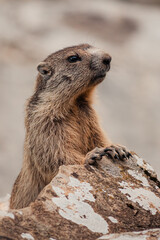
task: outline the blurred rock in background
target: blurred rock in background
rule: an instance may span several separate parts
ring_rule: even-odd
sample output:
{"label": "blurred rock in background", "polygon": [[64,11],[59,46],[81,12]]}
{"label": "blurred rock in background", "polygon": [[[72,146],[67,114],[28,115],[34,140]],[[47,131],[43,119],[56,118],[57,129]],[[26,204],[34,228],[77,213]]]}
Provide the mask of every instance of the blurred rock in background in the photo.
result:
{"label": "blurred rock in background", "polygon": [[103,128],[113,142],[125,145],[130,149],[135,151],[153,166],[160,175],[160,127],[159,129],[160,118],[160,8],[158,0],[137,1],[125,0],[87,0],[83,1],[73,0],[27,0],[11,0],[0,0],[0,46],[1,50],[0,59],[0,173],[0,197],[10,192],[13,183],[20,170],[22,161],[24,134],[24,111],[25,101],[32,93],[36,76],[36,66],[41,61],[49,54],[61,48],[68,46],[86,42],[107,51],[113,58],[111,69],[106,79],[98,88],[97,94],[98,96],[95,106],[99,114]]}
{"label": "blurred rock in background", "polygon": [[160,4],[160,0],[122,0],[120,1],[129,2],[136,3],[149,4]]}

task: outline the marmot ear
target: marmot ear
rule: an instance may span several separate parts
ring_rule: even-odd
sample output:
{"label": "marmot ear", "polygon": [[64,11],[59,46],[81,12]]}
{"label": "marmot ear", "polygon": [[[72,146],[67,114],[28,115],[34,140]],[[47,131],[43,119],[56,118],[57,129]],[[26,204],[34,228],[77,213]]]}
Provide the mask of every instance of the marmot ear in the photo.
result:
{"label": "marmot ear", "polygon": [[40,62],[37,67],[37,69],[42,76],[48,79],[51,77],[53,72],[51,66],[49,66],[49,64],[45,62]]}

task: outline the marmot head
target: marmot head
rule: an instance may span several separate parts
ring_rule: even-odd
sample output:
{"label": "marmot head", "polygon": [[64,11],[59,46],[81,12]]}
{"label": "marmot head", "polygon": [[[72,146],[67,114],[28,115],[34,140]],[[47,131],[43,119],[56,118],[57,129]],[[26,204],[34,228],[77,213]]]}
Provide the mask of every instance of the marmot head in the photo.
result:
{"label": "marmot head", "polygon": [[78,96],[82,93],[89,89],[94,87],[101,82],[102,82],[110,68],[111,57],[106,53],[99,49],[93,47],[87,44],[83,44],[77,46],[69,47],[56,52],[48,56],[43,62],[39,63],[37,68],[39,72],[37,79],[36,88],[36,93],[37,91],[41,94],[48,93],[46,94],[50,93],[50,100],[53,95],[64,97],[65,99],[75,97],[73,96]]}

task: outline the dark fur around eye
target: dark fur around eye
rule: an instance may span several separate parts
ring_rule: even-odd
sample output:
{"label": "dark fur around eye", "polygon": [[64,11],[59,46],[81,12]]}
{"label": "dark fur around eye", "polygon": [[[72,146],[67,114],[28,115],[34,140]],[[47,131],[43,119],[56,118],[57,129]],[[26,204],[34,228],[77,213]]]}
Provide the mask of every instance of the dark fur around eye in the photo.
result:
{"label": "dark fur around eye", "polygon": [[70,63],[74,63],[78,61],[81,61],[82,60],[80,56],[78,55],[71,55],[73,56],[69,56],[67,59]]}

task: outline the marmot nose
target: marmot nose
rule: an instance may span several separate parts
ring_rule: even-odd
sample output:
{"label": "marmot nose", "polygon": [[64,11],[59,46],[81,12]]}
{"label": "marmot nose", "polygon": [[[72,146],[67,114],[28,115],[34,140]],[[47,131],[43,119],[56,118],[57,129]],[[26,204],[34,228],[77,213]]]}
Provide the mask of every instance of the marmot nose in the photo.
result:
{"label": "marmot nose", "polygon": [[112,59],[109,55],[108,55],[104,57],[102,61],[104,65],[108,66],[108,64],[109,66]]}

